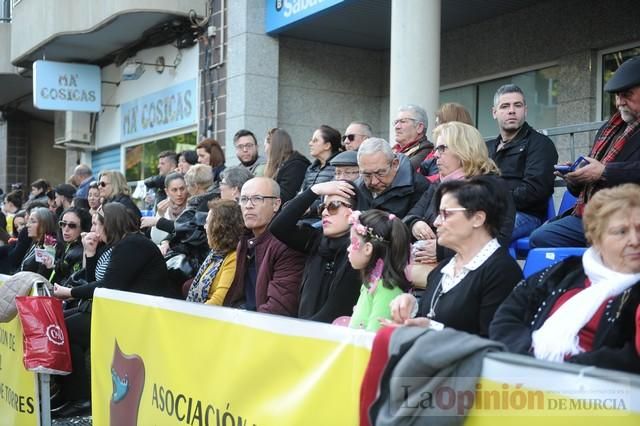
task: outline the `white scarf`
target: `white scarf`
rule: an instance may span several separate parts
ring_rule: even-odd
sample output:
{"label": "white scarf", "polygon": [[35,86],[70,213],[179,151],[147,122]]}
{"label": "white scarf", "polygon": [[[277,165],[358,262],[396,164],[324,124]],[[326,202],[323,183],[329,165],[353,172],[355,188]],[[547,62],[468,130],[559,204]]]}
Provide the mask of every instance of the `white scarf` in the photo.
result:
{"label": "white scarf", "polygon": [[607,299],[615,297],[621,294],[640,280],[640,273],[632,274],[616,272],[603,264],[599,254],[592,246],[584,254],[582,260],[585,273],[591,281],[591,285],[573,296],[554,312],[544,323],[542,327],[532,333],[532,342],[535,358],[558,362],[563,362],[566,355],[575,355],[585,351],[579,345],[578,333],[592,318],[600,307]]}

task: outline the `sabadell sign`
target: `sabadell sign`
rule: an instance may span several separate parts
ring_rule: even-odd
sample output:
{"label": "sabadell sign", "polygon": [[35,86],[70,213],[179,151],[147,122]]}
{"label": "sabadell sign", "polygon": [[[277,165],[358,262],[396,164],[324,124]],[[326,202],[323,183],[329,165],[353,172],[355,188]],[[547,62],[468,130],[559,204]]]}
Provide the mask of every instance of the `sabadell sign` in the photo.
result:
{"label": "sabadell sign", "polygon": [[99,112],[101,108],[101,82],[99,66],[67,63],[38,60],[33,63],[33,102],[38,109],[49,110]]}
{"label": "sabadell sign", "polygon": [[291,24],[298,22],[313,15],[326,10],[338,4],[343,3],[344,0],[267,0],[266,5],[266,20],[265,25],[267,33],[275,34]]}

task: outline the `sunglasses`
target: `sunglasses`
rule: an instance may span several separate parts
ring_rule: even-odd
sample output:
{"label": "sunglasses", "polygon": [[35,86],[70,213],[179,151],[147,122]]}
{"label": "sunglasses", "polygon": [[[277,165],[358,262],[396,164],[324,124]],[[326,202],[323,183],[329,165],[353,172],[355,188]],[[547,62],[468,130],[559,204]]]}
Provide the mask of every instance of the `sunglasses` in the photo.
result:
{"label": "sunglasses", "polygon": [[352,208],[352,205],[348,203],[337,200],[336,200],[326,203],[321,203],[318,207],[318,215],[321,216],[325,208],[327,208],[326,209],[330,215],[335,215],[340,207],[343,206],[348,208]]}
{"label": "sunglasses", "polygon": [[343,137],[343,141],[350,140],[348,141],[353,142],[355,140],[356,134],[345,134]]}
{"label": "sunglasses", "polygon": [[72,230],[78,228],[79,225],[75,223],[70,222],[60,221],[58,224],[61,229],[65,227],[67,227]]}
{"label": "sunglasses", "polygon": [[108,185],[109,185],[111,184],[103,181],[102,181],[100,182],[99,182],[98,186],[99,184],[99,186],[104,188],[105,187]]}

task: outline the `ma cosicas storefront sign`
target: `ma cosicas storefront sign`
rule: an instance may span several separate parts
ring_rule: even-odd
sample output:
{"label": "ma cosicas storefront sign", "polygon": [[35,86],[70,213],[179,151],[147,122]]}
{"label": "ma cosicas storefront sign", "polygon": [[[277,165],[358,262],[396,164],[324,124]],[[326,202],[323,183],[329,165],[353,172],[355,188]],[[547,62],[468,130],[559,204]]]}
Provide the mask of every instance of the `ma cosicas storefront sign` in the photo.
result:
{"label": "ma cosicas storefront sign", "polygon": [[47,110],[98,112],[101,108],[101,85],[100,70],[99,66],[56,62],[39,60],[33,64],[33,105],[40,109]]}

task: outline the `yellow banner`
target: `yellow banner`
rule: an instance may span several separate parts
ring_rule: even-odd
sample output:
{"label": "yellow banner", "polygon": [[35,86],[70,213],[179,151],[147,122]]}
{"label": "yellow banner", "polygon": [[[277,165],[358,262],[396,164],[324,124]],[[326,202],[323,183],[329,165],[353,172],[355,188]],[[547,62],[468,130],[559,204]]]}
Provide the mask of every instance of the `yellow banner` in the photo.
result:
{"label": "yellow banner", "polygon": [[357,425],[360,384],[368,361],[373,334],[362,331],[299,320],[109,290],[97,289],[94,299],[92,318],[92,408],[94,425],[165,425],[178,424],[201,425],[279,425]]}
{"label": "yellow banner", "polygon": [[35,374],[26,370],[23,364],[23,339],[22,330],[18,316],[8,323],[0,323],[0,425],[14,425],[27,426],[39,424],[39,414],[38,401],[36,395],[37,383]]}

